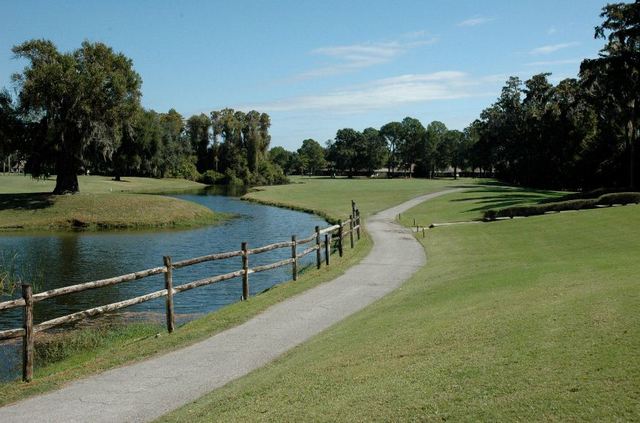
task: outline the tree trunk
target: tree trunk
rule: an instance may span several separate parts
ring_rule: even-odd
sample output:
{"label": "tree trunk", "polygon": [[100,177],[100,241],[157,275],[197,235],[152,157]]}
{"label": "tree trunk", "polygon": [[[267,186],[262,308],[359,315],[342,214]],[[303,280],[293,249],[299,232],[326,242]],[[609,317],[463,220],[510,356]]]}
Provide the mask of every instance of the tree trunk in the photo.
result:
{"label": "tree trunk", "polygon": [[56,186],[52,194],[59,195],[79,192],[79,186],[77,174],[79,168],[78,163],[73,154],[71,153],[63,147],[63,149],[57,159],[56,168],[57,177],[56,180]]}
{"label": "tree trunk", "polygon": [[635,130],[633,120],[629,120],[627,125],[629,145],[628,147],[629,153],[629,177],[630,183],[629,187],[632,192],[635,188]]}

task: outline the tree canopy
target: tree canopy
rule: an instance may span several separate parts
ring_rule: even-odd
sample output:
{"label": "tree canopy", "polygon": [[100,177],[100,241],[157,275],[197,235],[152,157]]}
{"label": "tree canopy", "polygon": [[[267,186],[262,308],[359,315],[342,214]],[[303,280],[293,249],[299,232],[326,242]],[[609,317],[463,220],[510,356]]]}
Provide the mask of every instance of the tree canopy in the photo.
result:
{"label": "tree canopy", "polygon": [[140,106],[141,77],[134,71],[131,60],[102,43],[83,42],[80,48],[72,52],[61,53],[50,40],[31,40],[16,46],[12,50],[16,57],[26,59],[28,63],[23,72],[14,75],[13,80],[19,88],[18,101],[18,110],[30,135],[23,140],[29,146],[21,148],[28,151],[28,169],[35,176],[42,174],[48,166],[54,164],[57,177],[54,193],[78,192],[77,174],[83,165],[83,155],[89,146],[104,157],[110,157],[118,147],[124,133],[131,130],[132,121]]}

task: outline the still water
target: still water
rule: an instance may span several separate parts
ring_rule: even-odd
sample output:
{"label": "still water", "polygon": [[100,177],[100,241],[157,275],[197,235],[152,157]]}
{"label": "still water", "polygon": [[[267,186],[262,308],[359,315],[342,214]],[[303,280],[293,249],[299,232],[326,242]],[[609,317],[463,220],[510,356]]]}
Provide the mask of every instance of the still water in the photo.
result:
{"label": "still water", "polygon": [[[41,275],[36,282],[37,292],[118,275],[163,265],[162,256],[169,255],[175,261],[217,252],[239,250],[242,241],[247,241],[250,248],[287,240],[294,234],[301,238],[310,235],[316,225],[326,226],[327,222],[315,215],[242,201],[237,198],[208,191],[199,193],[175,195],[175,197],[199,203],[216,211],[234,214],[236,217],[220,225],[187,230],[138,231],[14,234],[5,233],[0,236],[0,253],[17,257],[17,267],[32,275]],[[35,322],[39,322],[89,308],[127,299],[164,288],[163,274],[148,278],[55,298],[37,303],[35,307]],[[177,294],[174,298],[176,312],[180,321],[214,310],[239,300],[242,292],[240,278],[231,280]],[[174,270],[174,286],[198,279],[241,269],[241,257],[235,257],[227,260],[196,265]],[[254,295],[276,284],[290,279],[291,273],[290,265],[250,276],[250,294]],[[250,266],[269,263],[290,257],[290,249],[284,248],[250,257]],[[0,312],[0,330],[20,327],[23,312],[19,308]],[[164,313],[164,297],[123,310],[141,313]],[[0,362],[16,361],[6,349],[0,347]],[[302,267],[310,266],[315,256],[310,254],[301,263]],[[6,371],[0,363],[0,379],[7,378]]]}

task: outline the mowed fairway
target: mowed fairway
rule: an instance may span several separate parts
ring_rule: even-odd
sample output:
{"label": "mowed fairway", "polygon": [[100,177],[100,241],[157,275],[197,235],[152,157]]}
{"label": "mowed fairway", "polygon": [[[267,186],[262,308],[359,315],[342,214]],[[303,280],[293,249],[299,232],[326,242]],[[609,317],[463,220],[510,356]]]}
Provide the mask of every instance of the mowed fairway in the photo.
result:
{"label": "mowed fairway", "polygon": [[[424,242],[429,264],[395,292],[263,368],[165,417],[164,421],[369,421],[398,421],[415,420],[438,421],[632,421],[640,416],[640,363],[636,356],[640,348],[640,260],[640,205],[534,217],[500,222],[439,227],[428,231]],[[516,190],[488,192],[486,187],[446,196],[419,206],[405,215],[420,221],[468,220],[493,203],[515,201],[514,196],[553,196],[557,194]]]}
{"label": "mowed fairway", "polygon": [[480,181],[467,178],[430,180],[420,179],[350,179],[341,177],[336,179],[311,177],[292,177],[289,185],[262,187],[245,195],[245,198],[271,204],[308,210],[333,218],[348,218],[350,211],[350,200],[355,200],[362,215],[366,216],[385,209],[420,195],[456,187],[466,187],[474,185]]}

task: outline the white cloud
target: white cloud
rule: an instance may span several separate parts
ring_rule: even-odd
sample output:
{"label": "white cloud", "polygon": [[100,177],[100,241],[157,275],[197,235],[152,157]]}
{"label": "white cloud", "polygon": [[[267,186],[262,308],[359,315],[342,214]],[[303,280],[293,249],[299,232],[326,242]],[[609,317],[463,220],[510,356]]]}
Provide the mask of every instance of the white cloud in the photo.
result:
{"label": "white cloud", "polygon": [[456,99],[486,95],[495,96],[497,91],[493,85],[496,79],[494,76],[475,78],[466,73],[457,71],[442,71],[428,74],[411,74],[377,80],[365,85],[335,91],[324,94],[294,97],[264,104],[243,106],[239,109],[255,109],[270,112],[281,112],[311,110],[335,113],[357,113],[371,110],[380,109],[421,102]]}
{"label": "white cloud", "polygon": [[298,74],[293,78],[299,80],[330,76],[354,71],[381,64],[387,63],[409,50],[422,46],[435,43],[437,38],[424,38],[424,30],[406,34],[402,37],[411,41],[398,41],[367,43],[338,46],[323,47],[312,50],[312,54],[325,57],[331,59],[334,63],[323,66]]}
{"label": "white cloud", "polygon": [[491,18],[478,16],[479,17],[470,18],[465,20],[458,23],[457,26],[462,27],[469,27],[476,26],[490,22],[495,20],[495,18]]}
{"label": "white cloud", "polygon": [[575,42],[570,42],[566,43],[562,43],[550,45],[547,45],[532,49],[528,54],[535,55],[543,55],[548,54],[564,49],[574,47],[579,45],[581,43]]}
{"label": "white cloud", "polygon": [[556,33],[557,33],[557,28],[552,26],[553,27],[548,28],[547,33],[547,35],[552,35]]}
{"label": "white cloud", "polygon": [[540,61],[531,62],[524,64],[527,66],[549,66],[560,65],[577,64],[581,63],[582,59],[566,59],[562,60]]}

